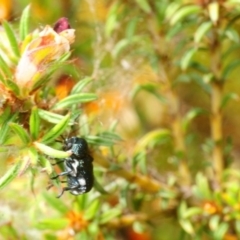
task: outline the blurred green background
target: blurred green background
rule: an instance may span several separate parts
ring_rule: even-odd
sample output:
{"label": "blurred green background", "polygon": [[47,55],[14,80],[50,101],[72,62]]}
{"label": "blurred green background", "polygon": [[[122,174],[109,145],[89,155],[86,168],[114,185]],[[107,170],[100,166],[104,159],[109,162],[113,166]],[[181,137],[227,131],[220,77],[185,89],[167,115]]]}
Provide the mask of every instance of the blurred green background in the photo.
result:
{"label": "blurred green background", "polygon": [[[97,150],[111,165],[101,164],[97,159],[95,173],[101,185],[109,189],[109,193],[105,195],[94,190],[87,194],[76,198],[66,194],[59,200],[55,198],[57,191],[45,190],[50,178],[39,169],[34,174],[34,178],[27,172],[16,178],[5,188],[1,190],[0,207],[0,233],[3,239],[122,239],[150,240],[195,239],[232,240],[240,238],[240,192],[239,155],[240,141],[239,118],[240,106],[239,102],[240,86],[239,82],[240,12],[240,1],[234,0],[115,0],[111,1],[103,0],[45,0],[19,1],[1,0],[0,5],[0,19],[9,21],[17,34],[19,22],[23,9],[31,3],[30,18],[30,30],[54,24],[60,17],[67,17],[72,28],[76,29],[76,40],[72,47],[71,63],[58,71],[52,80],[57,98],[61,98],[61,90],[90,75],[93,80],[90,90],[98,95],[98,100],[84,105],[82,109],[85,115],[80,125],[86,121],[91,133],[96,135],[116,124],[114,131],[124,140],[111,147],[97,146]],[[14,155],[10,157],[8,152],[1,164],[0,174],[3,175],[14,161]],[[127,172],[119,173],[119,167],[128,170],[133,176],[140,175],[139,181],[127,176]],[[67,79],[67,83],[61,82],[60,78]],[[141,183],[146,176],[146,185]],[[109,216],[104,216],[109,210]]]}

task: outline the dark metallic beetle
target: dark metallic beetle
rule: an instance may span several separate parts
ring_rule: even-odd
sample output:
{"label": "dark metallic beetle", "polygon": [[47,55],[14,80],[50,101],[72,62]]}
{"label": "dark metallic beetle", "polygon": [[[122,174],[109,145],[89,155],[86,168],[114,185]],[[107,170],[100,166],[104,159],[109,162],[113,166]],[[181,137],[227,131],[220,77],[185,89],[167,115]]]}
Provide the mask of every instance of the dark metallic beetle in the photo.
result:
{"label": "dark metallic beetle", "polygon": [[92,189],[94,181],[93,168],[93,159],[89,152],[88,145],[84,138],[75,137],[71,137],[71,138],[63,140],[65,144],[63,148],[66,151],[71,151],[71,156],[59,162],[64,162],[64,171],[51,179],[55,179],[61,176],[66,176],[67,180],[67,187],[64,187],[58,197],[58,198],[62,196],[65,191],[70,191],[71,194],[75,195],[79,195],[88,192]]}

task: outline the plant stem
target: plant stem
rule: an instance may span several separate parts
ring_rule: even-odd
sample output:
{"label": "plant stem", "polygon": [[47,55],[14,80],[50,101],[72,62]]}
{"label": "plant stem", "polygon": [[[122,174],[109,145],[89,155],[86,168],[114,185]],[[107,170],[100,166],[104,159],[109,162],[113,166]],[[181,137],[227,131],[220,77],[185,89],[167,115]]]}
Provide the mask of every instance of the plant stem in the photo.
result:
{"label": "plant stem", "polygon": [[220,179],[221,174],[223,170],[224,166],[223,152],[222,145],[223,136],[222,131],[222,116],[221,107],[223,92],[223,82],[221,78],[222,67],[221,60],[222,62],[221,55],[221,47],[220,43],[216,29],[213,29],[213,37],[212,41],[210,45],[211,63],[211,71],[213,75],[213,79],[211,83],[211,115],[211,136],[214,143],[214,147],[212,153],[213,169],[216,173],[217,179]]}
{"label": "plant stem", "polygon": [[[120,167],[115,170],[112,170],[112,173],[116,174],[116,175],[121,177],[125,179],[129,182],[131,183],[135,183],[137,185],[143,190],[147,192],[153,193],[157,193],[160,189],[161,188],[161,184],[157,181],[154,179],[145,176],[140,174],[136,174],[129,171]],[[94,160],[101,166],[107,169],[110,169],[111,165],[109,161],[103,156],[98,152],[95,152],[94,155]]]}
{"label": "plant stem", "polygon": [[213,167],[217,176],[221,177],[220,176],[223,170],[224,164],[222,144],[223,137],[222,134],[222,117],[221,110],[222,90],[222,86],[216,82],[212,82],[211,104],[212,109],[211,124],[211,135],[214,142],[214,147],[212,153]]}

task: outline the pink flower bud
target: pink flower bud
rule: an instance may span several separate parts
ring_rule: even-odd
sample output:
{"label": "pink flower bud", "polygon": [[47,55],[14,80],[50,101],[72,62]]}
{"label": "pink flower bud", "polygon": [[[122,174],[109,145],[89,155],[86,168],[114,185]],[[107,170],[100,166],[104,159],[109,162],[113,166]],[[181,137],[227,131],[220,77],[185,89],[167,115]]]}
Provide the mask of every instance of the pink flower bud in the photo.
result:
{"label": "pink flower bud", "polygon": [[70,25],[67,18],[63,17],[64,18],[60,18],[55,24],[53,28],[55,32],[56,31],[58,33],[59,33],[67,29],[71,29]]}

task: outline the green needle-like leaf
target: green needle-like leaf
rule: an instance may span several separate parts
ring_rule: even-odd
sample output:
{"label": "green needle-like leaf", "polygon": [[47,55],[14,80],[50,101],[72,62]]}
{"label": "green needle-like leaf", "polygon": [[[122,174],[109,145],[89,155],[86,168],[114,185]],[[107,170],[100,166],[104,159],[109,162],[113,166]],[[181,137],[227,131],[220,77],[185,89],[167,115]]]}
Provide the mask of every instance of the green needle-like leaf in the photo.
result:
{"label": "green needle-like leaf", "polygon": [[21,56],[20,55],[18,43],[15,35],[13,30],[11,26],[7,21],[3,21],[3,26],[6,33],[12,50],[17,57]]}
{"label": "green needle-like leaf", "polygon": [[122,211],[121,209],[117,208],[111,208],[113,209],[109,209],[109,210],[104,212],[101,216],[100,219],[100,223],[103,224],[108,222],[114,218],[120,215],[121,215]]}
{"label": "green needle-like leaf", "polygon": [[68,125],[70,119],[70,115],[69,114],[67,115],[45,135],[43,136],[42,141],[44,143],[48,143],[53,141],[54,140],[63,133]]}
{"label": "green needle-like leaf", "polygon": [[9,67],[0,54],[0,68],[3,73],[4,73],[5,77],[9,78],[9,80],[12,76],[12,73]]}
{"label": "green needle-like leaf", "polygon": [[59,102],[54,106],[54,109],[61,109],[70,107],[75,104],[78,104],[92,101],[97,99],[97,98],[96,94],[90,93],[80,93],[78,94],[74,94],[69,96],[65,98]]}
{"label": "green needle-like leaf", "polygon": [[174,25],[178,22],[182,20],[184,18],[192,15],[196,13],[200,12],[201,8],[199,6],[193,5],[186,5],[175,12],[171,20],[170,19],[170,24],[173,25]]}
{"label": "green needle-like leaf", "polygon": [[12,113],[7,109],[9,108],[7,108],[4,113],[1,117],[0,125],[1,123],[0,132],[0,145],[4,143],[7,137],[7,136],[9,129],[9,122],[14,121],[15,117],[16,119],[17,113],[15,113],[15,114],[11,116],[7,115]]}
{"label": "green needle-like leaf", "polygon": [[93,219],[97,212],[99,208],[100,204],[99,200],[97,199],[96,199],[92,202],[91,202],[89,206],[86,210],[84,214],[84,218],[87,220],[89,220]]}
{"label": "green needle-like leaf", "polygon": [[12,123],[9,123],[10,128],[18,135],[24,144],[28,144],[30,140],[30,138],[28,134],[25,129],[21,126],[15,123],[11,122]]}
{"label": "green needle-like leaf", "polygon": [[36,226],[38,229],[47,230],[45,229],[57,230],[61,230],[67,227],[68,223],[68,219],[64,218],[56,218],[52,219],[52,218],[50,219],[45,219],[38,223]]}
{"label": "green needle-like leaf", "polygon": [[40,119],[39,117],[38,110],[35,106],[32,110],[30,118],[30,132],[33,139],[36,140],[39,134]]}
{"label": "green needle-like leaf", "polygon": [[80,93],[85,86],[90,83],[93,79],[91,77],[87,77],[83,79],[78,82],[73,88],[71,92],[71,94],[73,94]]}
{"label": "green needle-like leaf", "polygon": [[[50,123],[58,124],[65,116],[51,112],[40,109],[38,109],[38,113],[40,117]],[[74,121],[69,121],[69,125],[73,125],[74,123]]]}
{"label": "green needle-like leaf", "polygon": [[46,193],[43,194],[43,195],[49,205],[50,205],[59,212],[63,214],[66,214],[69,210],[67,206],[61,201],[57,198],[56,197]]}
{"label": "green needle-like leaf", "polygon": [[19,29],[20,35],[20,39],[23,40],[24,40],[27,35],[29,31],[28,30],[29,26],[28,24],[30,9],[30,5],[28,5],[24,10],[21,17],[20,22],[20,27],[19,25],[20,31]]}
{"label": "green needle-like leaf", "polygon": [[4,188],[6,186],[18,175],[18,171],[20,163],[17,163],[8,170],[3,177],[0,178],[0,189]]}
{"label": "green needle-like leaf", "polygon": [[14,81],[10,80],[7,79],[5,82],[7,87],[11,90],[17,95],[19,95],[19,93],[20,91],[18,86]]}
{"label": "green needle-like leaf", "polygon": [[46,145],[38,142],[34,142],[33,144],[36,148],[37,149],[41,152],[53,158],[66,158],[70,156],[72,154],[69,152],[57,150]]}

